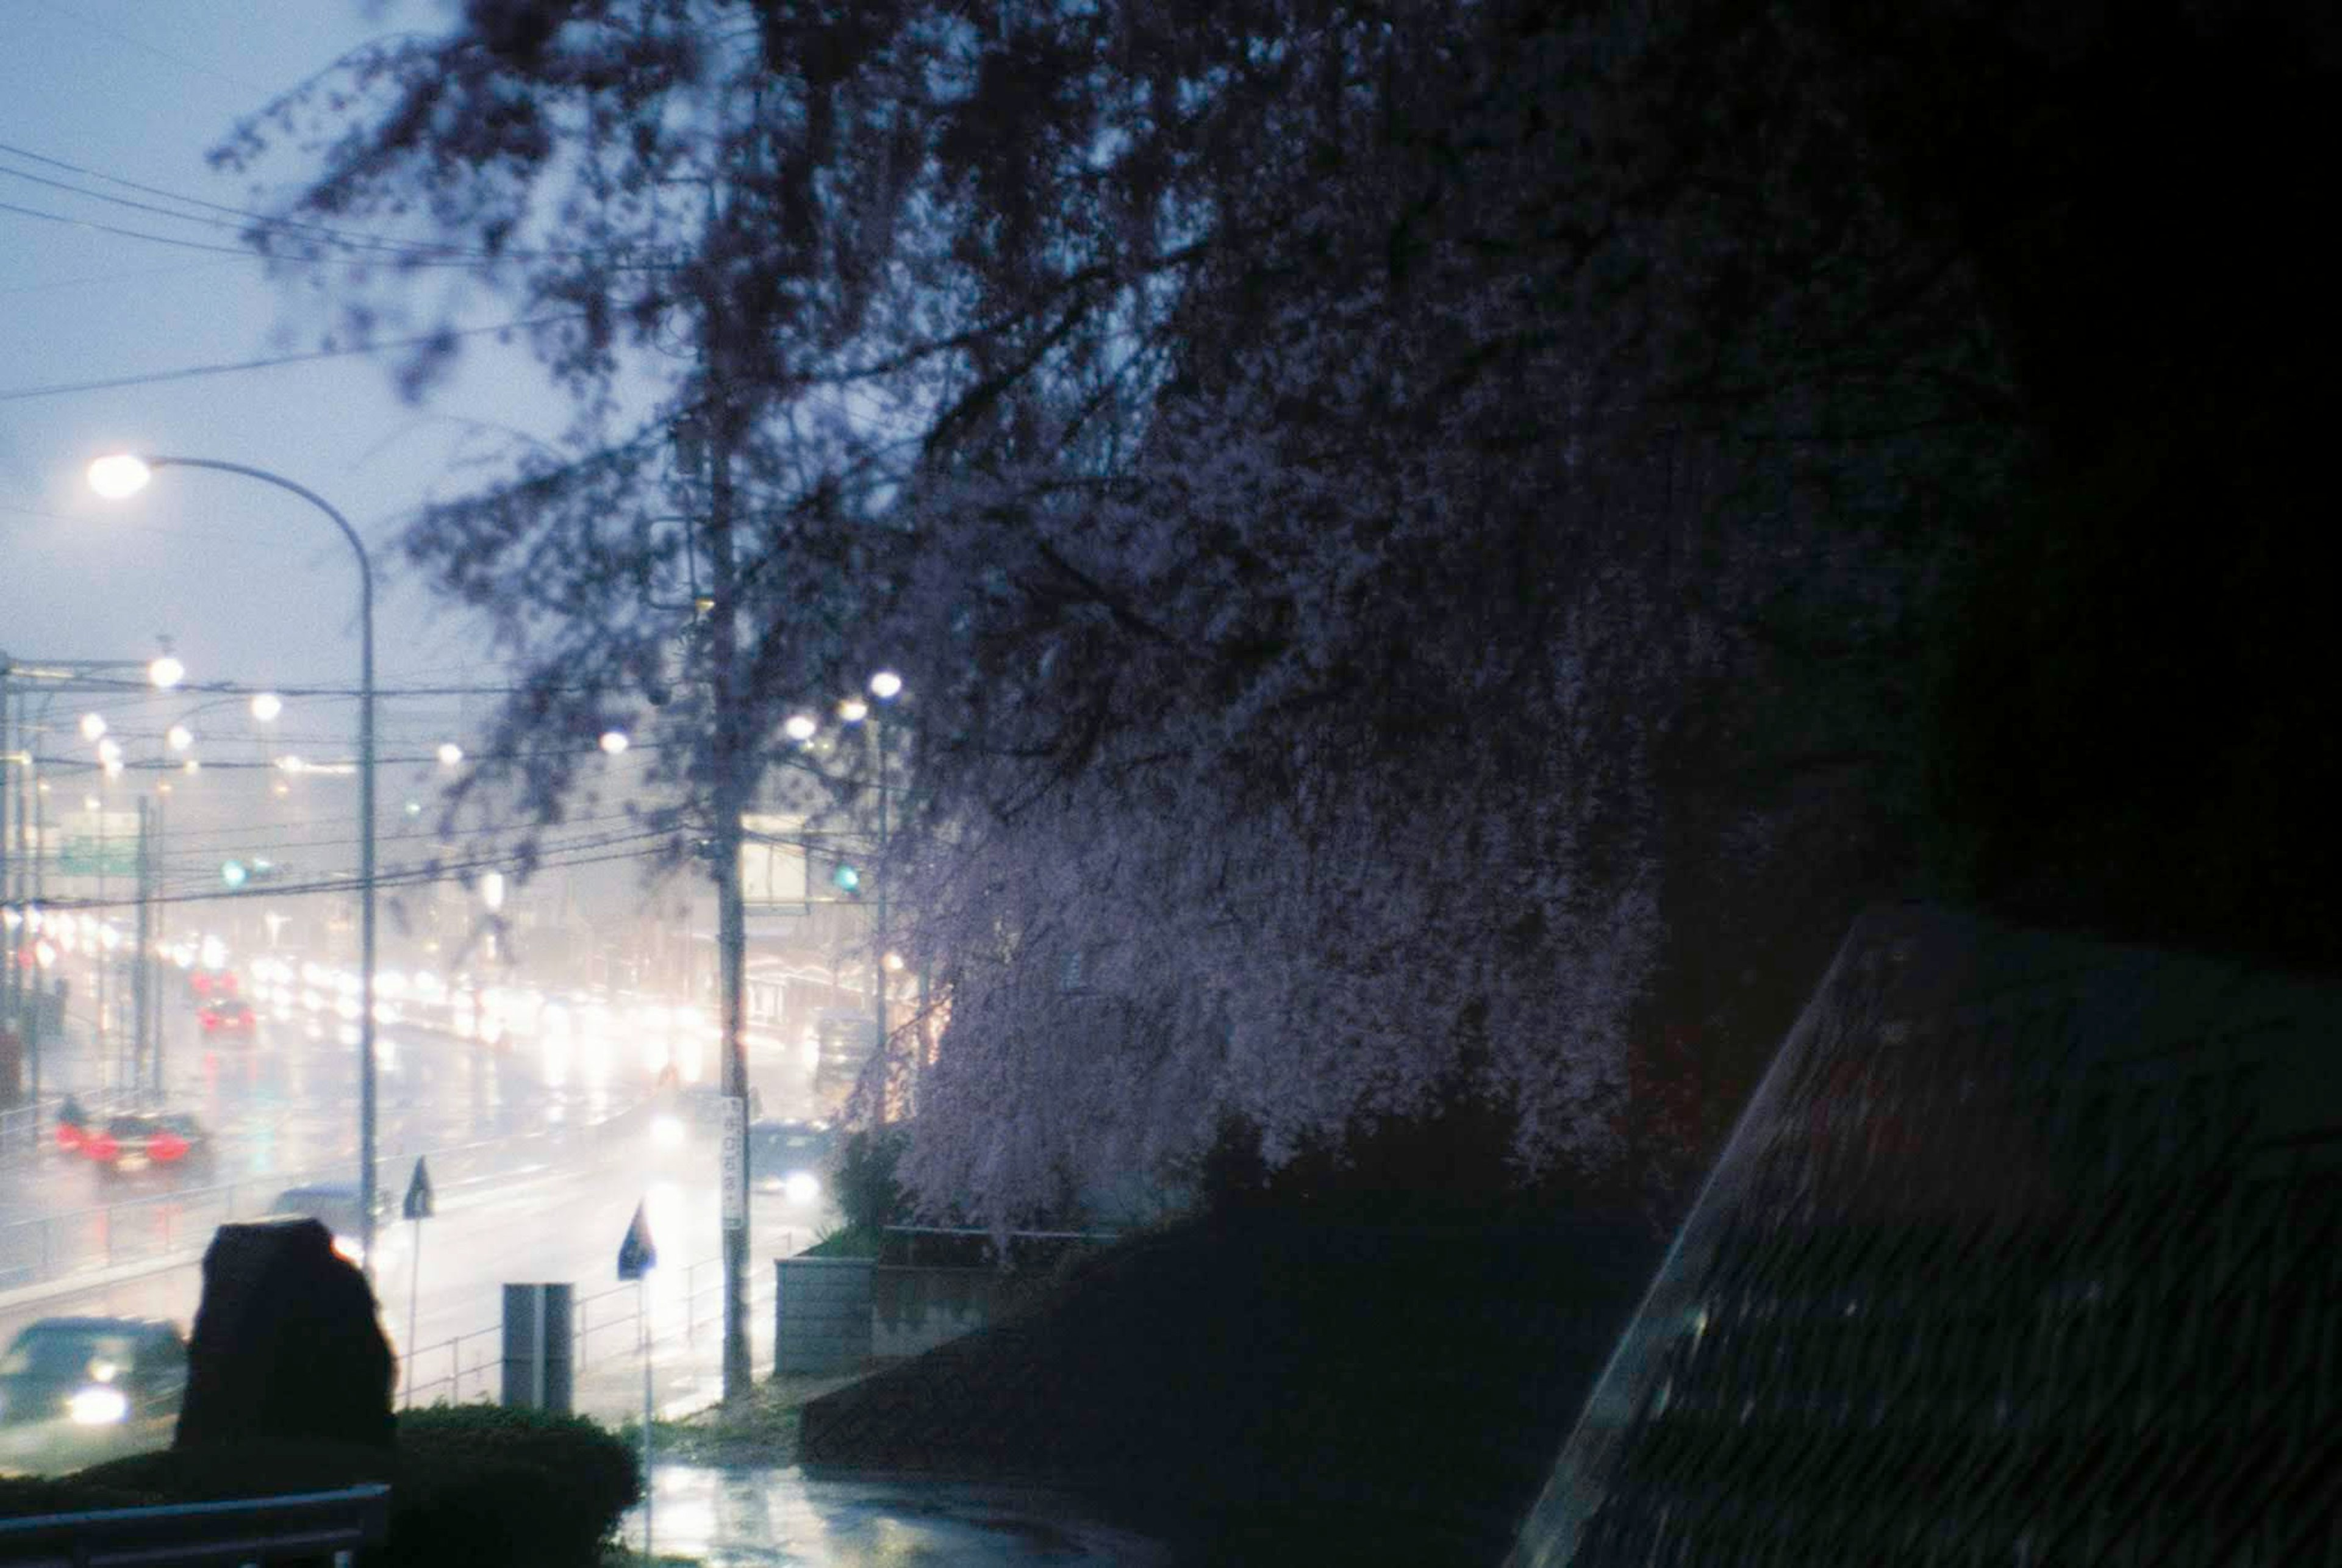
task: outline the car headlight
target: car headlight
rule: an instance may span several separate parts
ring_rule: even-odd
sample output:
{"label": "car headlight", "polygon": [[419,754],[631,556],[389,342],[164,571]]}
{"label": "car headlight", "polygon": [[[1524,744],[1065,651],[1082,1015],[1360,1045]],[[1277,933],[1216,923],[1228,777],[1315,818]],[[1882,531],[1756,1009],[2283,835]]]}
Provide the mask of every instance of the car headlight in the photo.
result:
{"label": "car headlight", "polygon": [[784,1192],[787,1201],[799,1203],[811,1203],[818,1199],[821,1190],[820,1179],[809,1172],[798,1171],[790,1174],[785,1180]]}
{"label": "car headlight", "polygon": [[67,1406],[71,1420],[77,1424],[91,1426],[118,1423],[125,1420],[129,1407],[125,1395],[119,1389],[100,1385],[81,1388],[68,1398]]}

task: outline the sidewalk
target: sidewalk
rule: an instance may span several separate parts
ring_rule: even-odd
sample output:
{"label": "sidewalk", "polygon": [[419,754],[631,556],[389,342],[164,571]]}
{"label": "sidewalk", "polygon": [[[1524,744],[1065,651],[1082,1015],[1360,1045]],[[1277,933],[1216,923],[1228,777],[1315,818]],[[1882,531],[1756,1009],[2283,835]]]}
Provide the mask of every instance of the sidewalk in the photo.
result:
{"label": "sidewalk", "polygon": [[[651,1546],[659,1561],[678,1558],[716,1568],[877,1568],[880,1564],[949,1563],[960,1568],[1045,1563],[1077,1568],[1091,1564],[1173,1568],[1174,1559],[1162,1544],[1095,1520],[1079,1503],[1044,1490],[996,1484],[949,1483],[920,1478],[809,1476],[797,1466],[723,1469],[702,1465],[655,1463]],[[622,1525],[622,1541],[637,1553],[643,1547],[643,1510],[637,1508]]]}

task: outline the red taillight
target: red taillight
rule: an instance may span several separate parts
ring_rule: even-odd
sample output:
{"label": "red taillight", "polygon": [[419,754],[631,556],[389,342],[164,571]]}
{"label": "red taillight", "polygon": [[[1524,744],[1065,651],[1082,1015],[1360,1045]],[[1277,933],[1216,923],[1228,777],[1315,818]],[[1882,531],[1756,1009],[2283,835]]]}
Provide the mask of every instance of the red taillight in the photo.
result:
{"label": "red taillight", "polygon": [[85,1137],[83,1128],[68,1124],[60,1123],[56,1129],[56,1140],[60,1147],[69,1150],[78,1149],[84,1144]]}
{"label": "red taillight", "polygon": [[112,1162],[119,1152],[119,1144],[110,1134],[101,1133],[87,1138],[83,1146],[85,1153],[94,1159],[103,1162]]}
{"label": "red taillight", "polygon": [[199,1015],[201,1025],[205,1032],[214,1032],[219,1027],[219,1021],[217,1015],[206,1010]]}
{"label": "red taillight", "polygon": [[147,1152],[154,1160],[165,1163],[179,1160],[190,1151],[188,1142],[175,1134],[164,1132],[155,1135],[148,1143]]}

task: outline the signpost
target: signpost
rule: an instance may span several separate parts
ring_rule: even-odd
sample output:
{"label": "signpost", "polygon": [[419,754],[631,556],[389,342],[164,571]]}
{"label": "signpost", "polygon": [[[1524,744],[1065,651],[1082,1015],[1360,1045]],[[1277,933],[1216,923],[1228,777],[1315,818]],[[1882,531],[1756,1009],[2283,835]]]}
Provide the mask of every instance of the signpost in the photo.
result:
{"label": "signpost", "polygon": [[617,1275],[621,1283],[633,1281],[638,1283],[638,1343],[643,1365],[644,1396],[642,1432],[643,1456],[642,1463],[645,1561],[653,1561],[652,1535],[655,1487],[653,1478],[653,1380],[648,1315],[647,1276],[656,1263],[656,1250],[648,1227],[645,1205],[639,1203],[617,1254]]}
{"label": "signpost", "polygon": [[722,1223],[726,1229],[746,1224],[746,1102],[738,1096],[726,1096],[722,1102],[723,1114],[720,1151],[720,1184],[722,1194]]}
{"label": "signpost", "polygon": [[414,1362],[416,1344],[420,1258],[420,1222],[435,1213],[435,1194],[424,1157],[418,1156],[402,1203],[402,1216],[413,1223],[413,1245],[410,1264],[410,1309],[409,1333],[406,1344],[406,1403],[411,1404]]}

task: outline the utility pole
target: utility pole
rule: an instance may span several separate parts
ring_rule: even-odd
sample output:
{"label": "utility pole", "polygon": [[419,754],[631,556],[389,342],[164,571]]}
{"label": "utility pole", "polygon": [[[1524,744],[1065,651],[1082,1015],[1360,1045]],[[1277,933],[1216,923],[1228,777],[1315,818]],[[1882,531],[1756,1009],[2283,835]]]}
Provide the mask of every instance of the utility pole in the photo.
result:
{"label": "utility pole", "polygon": [[153,977],[147,959],[152,942],[152,890],[150,875],[151,809],[149,801],[142,796],[137,803],[135,944],[132,975],[134,1000],[134,1023],[130,1051],[133,1085],[142,1090],[147,1088],[147,1047],[152,1034]]}
{"label": "utility pole", "polygon": [[869,715],[876,762],[875,790],[876,800],[876,852],[872,867],[875,899],[872,940],[873,986],[876,1032],[874,1054],[884,1061],[890,1032],[889,976],[886,963],[888,927],[886,860],[888,834],[886,767],[883,704],[872,705]]}
{"label": "utility pole", "polygon": [[703,304],[702,360],[710,390],[704,419],[709,469],[707,537],[710,569],[708,648],[714,758],[711,874],[716,886],[726,1156],[719,1169],[723,1249],[723,1329],[722,1397],[727,1404],[746,1397],[754,1384],[748,1320],[749,1183],[745,1147],[749,1089],[745,1044],[745,912],[741,884],[742,821],[756,771],[743,694],[737,688],[738,589],[734,530],[736,500],[730,464],[738,434],[724,364],[728,351],[722,322],[719,281],[714,281]]}
{"label": "utility pole", "polygon": [[[149,1034],[147,1054],[157,1106],[166,1103],[163,1040],[164,988],[162,983],[162,970],[155,950],[159,942],[160,917],[149,914],[145,922],[148,934],[142,944],[141,969],[147,978]],[[165,831],[164,799],[158,796],[152,801],[150,844],[145,859],[146,894],[143,907],[151,911],[160,895]]]}

